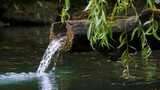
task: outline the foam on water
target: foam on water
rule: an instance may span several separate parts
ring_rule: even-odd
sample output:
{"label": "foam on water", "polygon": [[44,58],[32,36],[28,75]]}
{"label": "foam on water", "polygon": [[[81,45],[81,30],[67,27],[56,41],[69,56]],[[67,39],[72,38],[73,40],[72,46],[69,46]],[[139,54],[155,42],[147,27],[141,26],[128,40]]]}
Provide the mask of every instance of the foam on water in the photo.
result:
{"label": "foam on water", "polygon": [[48,46],[48,47],[45,52],[42,58],[42,61],[41,61],[39,66],[37,70],[37,74],[43,74],[48,67],[51,61],[52,56],[59,50],[63,42],[66,38],[66,36],[62,37],[58,39],[53,39],[49,45]]}
{"label": "foam on water", "polygon": [[21,72],[23,73],[19,73],[9,72],[11,73],[0,74],[0,85],[16,84],[20,84],[22,82],[26,81],[30,81],[34,80],[38,81],[39,86],[39,90],[58,90],[58,88],[56,82],[54,73],[44,73],[40,75],[39,75],[36,73],[31,72],[27,73]]}
{"label": "foam on water", "polygon": [[9,73],[1,74],[0,77],[0,84],[4,83],[4,81],[11,81],[9,82],[14,81],[18,81],[31,80],[36,77],[37,77],[36,74],[37,73],[31,73],[33,72],[27,73],[17,73],[11,72]]}

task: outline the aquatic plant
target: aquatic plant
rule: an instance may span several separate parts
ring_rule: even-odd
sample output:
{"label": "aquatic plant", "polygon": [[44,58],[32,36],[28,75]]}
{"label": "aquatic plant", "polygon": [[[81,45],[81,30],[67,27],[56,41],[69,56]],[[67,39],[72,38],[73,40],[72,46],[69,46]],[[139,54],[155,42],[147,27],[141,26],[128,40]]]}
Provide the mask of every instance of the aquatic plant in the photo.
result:
{"label": "aquatic plant", "polygon": [[[148,43],[146,36],[151,35],[152,35],[158,40],[160,40],[160,36],[158,36],[157,32],[159,27],[159,23],[154,19],[154,14],[152,15],[151,16],[148,21],[144,22],[141,21],[139,16],[138,15],[135,5],[135,0],[117,0],[114,7],[112,8],[108,8],[113,6],[109,3],[113,1],[107,0],[89,0],[88,6],[84,9],[87,11],[89,11],[89,15],[88,17],[89,23],[89,27],[87,36],[91,43],[91,45],[94,49],[94,46],[93,45],[98,43],[103,47],[105,46],[109,48],[118,48],[118,49],[126,47],[125,48],[125,49],[121,56],[121,62],[124,68],[122,75],[123,78],[127,79],[131,76],[129,72],[129,64],[133,61],[131,61],[132,56],[130,54],[130,49],[136,49],[131,45],[129,45],[129,41],[132,41],[135,37],[140,39],[140,44],[142,52],[141,53],[145,60],[149,57],[151,53],[151,49]],[[120,45],[117,47],[112,47],[114,46],[110,43],[114,41],[113,39],[112,30],[112,26],[115,22],[114,21],[114,17],[117,16],[123,15],[127,16],[129,8],[130,8],[133,10],[137,20],[138,24],[133,30],[131,37],[132,38],[128,38],[128,33],[126,25],[125,26],[125,30],[123,31],[119,37],[119,41]],[[62,10],[62,21],[63,23],[66,18],[66,20],[69,19],[69,15],[67,12],[69,9],[70,3],[69,5],[69,0],[65,0],[64,8]],[[154,0],[146,0],[146,8],[156,9],[155,2]],[[111,18],[106,18],[109,17]]]}

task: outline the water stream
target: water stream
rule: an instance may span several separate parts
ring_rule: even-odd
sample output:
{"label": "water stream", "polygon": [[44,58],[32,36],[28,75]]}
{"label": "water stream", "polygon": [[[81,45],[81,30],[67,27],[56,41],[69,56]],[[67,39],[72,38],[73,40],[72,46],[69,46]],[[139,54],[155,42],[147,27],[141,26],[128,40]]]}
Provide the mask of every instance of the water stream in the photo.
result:
{"label": "water stream", "polygon": [[58,39],[53,39],[49,45],[48,46],[48,47],[45,52],[42,58],[42,61],[41,61],[39,66],[37,70],[37,73],[40,74],[44,73],[45,71],[48,67],[51,61],[52,56],[54,56],[54,55],[60,48],[66,37],[65,36]]}

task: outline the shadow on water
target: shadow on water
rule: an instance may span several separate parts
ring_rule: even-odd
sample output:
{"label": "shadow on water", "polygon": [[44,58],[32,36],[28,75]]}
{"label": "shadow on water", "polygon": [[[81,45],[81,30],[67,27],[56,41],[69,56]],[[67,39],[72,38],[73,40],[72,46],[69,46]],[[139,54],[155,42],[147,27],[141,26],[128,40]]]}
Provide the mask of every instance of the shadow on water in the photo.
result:
{"label": "shadow on water", "polygon": [[[43,37],[47,37],[49,33],[46,33],[44,28],[17,28],[19,33],[13,33],[9,35],[9,32],[12,31],[13,32],[11,28],[5,28],[5,31],[3,33],[4,36],[0,43],[0,90],[160,90],[160,65],[159,56],[160,50],[154,51],[148,62],[142,60],[141,56],[136,55],[133,59],[134,65],[130,64],[130,73],[135,77],[130,80],[123,80],[121,77],[122,71],[122,67],[120,62],[114,62],[110,61],[105,57],[101,56],[101,54],[94,52],[69,53],[63,57],[64,65],[62,66],[57,66],[56,70],[45,74],[40,76],[35,73],[39,63],[47,45],[46,43],[47,39],[43,40]],[[31,34],[30,30],[35,31]],[[24,31],[29,30],[26,32]]]}

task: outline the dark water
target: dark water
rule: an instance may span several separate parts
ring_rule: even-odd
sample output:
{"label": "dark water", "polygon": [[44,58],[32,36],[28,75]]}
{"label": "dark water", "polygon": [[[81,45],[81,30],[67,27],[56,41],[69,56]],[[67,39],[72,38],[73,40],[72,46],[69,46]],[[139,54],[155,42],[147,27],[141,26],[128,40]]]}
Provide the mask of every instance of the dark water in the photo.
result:
{"label": "dark water", "polygon": [[[160,50],[153,51],[153,53],[148,62],[144,61],[139,55],[135,56],[132,61],[134,65],[130,64],[130,74],[134,77],[128,80],[124,80],[121,78],[122,72],[122,67],[120,62],[112,62],[107,59],[100,54],[95,52],[67,53],[63,58],[64,64],[57,67],[55,71],[51,71],[41,76],[37,75],[35,72],[38,67],[40,61],[42,56],[45,49],[44,46],[39,46],[42,44],[38,43],[34,44],[30,42],[19,42],[21,41],[16,42],[17,38],[24,37],[26,40],[26,37],[17,35],[17,36],[14,40],[13,37],[6,40],[5,39],[1,40],[0,47],[0,90],[160,90],[160,58],[159,56]],[[30,38],[29,41],[33,41]]]}
{"label": "dark water", "polygon": [[154,51],[148,62],[144,61],[140,56],[133,57],[134,65],[132,63],[130,66],[130,74],[134,77],[128,80],[125,80],[121,78],[122,72],[122,67],[120,63],[121,62],[111,62],[99,54],[94,52],[86,53],[76,53],[69,55],[64,58],[66,60],[66,64],[65,68],[64,66],[58,69],[56,73],[61,76],[58,79],[59,85],[62,90],[160,90],[160,80],[159,82],[160,76],[160,70],[159,55],[160,51]]}

